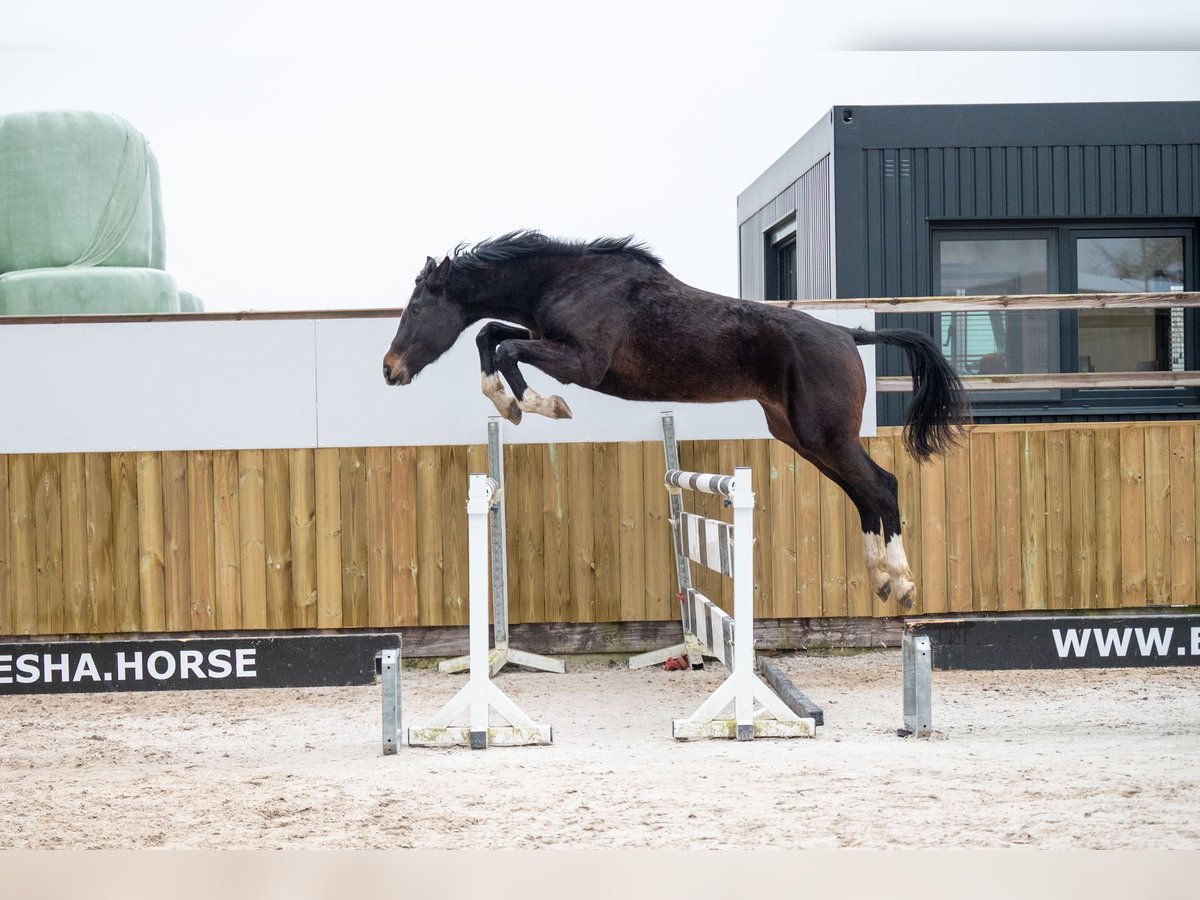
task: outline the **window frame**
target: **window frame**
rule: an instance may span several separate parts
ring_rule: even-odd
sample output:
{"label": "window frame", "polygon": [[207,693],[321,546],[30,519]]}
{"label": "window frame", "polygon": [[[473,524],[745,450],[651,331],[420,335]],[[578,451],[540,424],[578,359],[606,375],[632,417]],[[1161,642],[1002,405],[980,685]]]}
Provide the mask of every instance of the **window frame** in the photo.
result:
{"label": "window frame", "polygon": [[[797,299],[799,294],[798,269],[798,258],[799,248],[797,244],[798,231],[795,211],[766,230],[763,236],[764,300],[788,300]],[[785,291],[781,283],[779,268],[781,251],[792,247],[794,251],[791,291]]]}
{"label": "window frame", "polygon": [[[1057,288],[1052,281],[1050,293],[1077,293],[1077,239],[1105,237],[1182,237],[1184,242],[1184,291],[1195,291],[1200,285],[1196,245],[1200,228],[1193,220],[1161,217],[1152,220],[1098,219],[995,221],[927,220],[929,243],[929,278],[931,295],[940,295],[940,244],[948,236],[971,240],[1051,234],[1048,253],[1055,262]],[[1191,416],[1200,411],[1200,388],[1130,388],[1045,391],[970,391],[970,399],[979,418],[1068,417],[1105,415],[1122,416],[1163,414],[1184,407]],[[1066,310],[1059,312],[1060,372],[1078,372],[1078,311]],[[1200,310],[1187,308],[1184,317],[1185,371],[1200,368]],[[941,333],[941,314],[931,314],[934,339]]]}

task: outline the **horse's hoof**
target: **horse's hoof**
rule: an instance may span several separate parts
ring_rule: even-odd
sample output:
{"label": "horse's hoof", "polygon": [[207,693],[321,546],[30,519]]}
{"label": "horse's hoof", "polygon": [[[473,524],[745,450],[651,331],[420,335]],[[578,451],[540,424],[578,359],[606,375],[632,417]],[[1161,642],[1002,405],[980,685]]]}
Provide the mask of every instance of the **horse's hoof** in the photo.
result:
{"label": "horse's hoof", "polygon": [[566,402],[560,397],[556,395],[552,395],[545,400],[546,415],[554,419],[568,419],[573,418],[573,414]]}
{"label": "horse's hoof", "polygon": [[502,417],[514,425],[519,425],[522,419],[523,414],[516,399],[508,396],[507,401],[502,407],[498,404]]}
{"label": "horse's hoof", "polygon": [[891,593],[891,586],[890,581],[883,583],[875,592],[879,599],[883,602],[887,602]]}
{"label": "horse's hoof", "polygon": [[899,599],[900,605],[906,610],[910,610],[914,607],[916,592],[915,585]]}

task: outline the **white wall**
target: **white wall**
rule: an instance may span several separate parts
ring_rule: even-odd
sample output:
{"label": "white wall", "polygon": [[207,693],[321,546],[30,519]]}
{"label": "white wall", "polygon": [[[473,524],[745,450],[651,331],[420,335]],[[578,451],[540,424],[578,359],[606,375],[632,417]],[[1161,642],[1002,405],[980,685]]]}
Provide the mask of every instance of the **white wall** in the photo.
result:
{"label": "white wall", "polygon": [[[486,420],[496,409],[481,393],[473,327],[448,353],[405,387],[388,387],[382,379],[381,364],[398,322],[388,318],[342,318],[338,319],[37,324],[0,324],[0,453],[466,444],[486,441]],[[523,443],[655,440],[660,438],[659,413],[673,408],[680,439],[769,438],[760,408],[752,402],[705,405],[628,402],[559,383],[527,366],[530,385],[543,394],[560,393],[576,416],[559,422],[527,414],[520,426],[505,426],[505,441]],[[874,390],[865,404],[864,434],[875,433]],[[874,378],[873,353],[864,354],[870,385]]]}

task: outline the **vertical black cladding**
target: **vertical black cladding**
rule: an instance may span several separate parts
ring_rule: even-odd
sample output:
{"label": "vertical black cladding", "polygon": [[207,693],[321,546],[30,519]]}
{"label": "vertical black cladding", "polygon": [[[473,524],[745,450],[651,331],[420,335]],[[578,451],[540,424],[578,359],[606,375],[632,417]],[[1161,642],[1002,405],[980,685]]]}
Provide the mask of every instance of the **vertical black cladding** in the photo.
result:
{"label": "vertical black cladding", "polygon": [[[1105,224],[1104,220],[1132,222],[1193,221],[1200,217],[1200,102],[1178,103],[1060,104],[973,106],[855,107],[849,118],[841,106],[833,110],[833,192],[836,287],[838,297],[924,296],[935,293],[936,281],[931,254],[931,230],[938,227],[983,228],[1038,224]],[[879,314],[878,327],[910,327],[934,334],[936,315]],[[910,394],[880,394],[879,424],[899,424]],[[877,347],[878,375],[907,375],[907,361],[896,347]]]}

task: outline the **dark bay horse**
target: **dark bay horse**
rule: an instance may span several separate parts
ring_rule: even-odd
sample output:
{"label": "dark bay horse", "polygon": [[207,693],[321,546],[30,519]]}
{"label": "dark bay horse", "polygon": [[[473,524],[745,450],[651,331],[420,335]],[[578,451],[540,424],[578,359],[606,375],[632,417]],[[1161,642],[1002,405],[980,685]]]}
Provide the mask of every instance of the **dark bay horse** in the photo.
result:
{"label": "dark bay horse", "polygon": [[951,446],[967,412],[961,382],[929,336],[906,329],[868,331],[832,325],[802,312],[716,295],[685,285],[667,272],[657,256],[631,238],[564,243],[533,231],[519,231],[454,251],[440,262],[427,259],[382,366],[387,384],[403,385],[447,351],[470,324],[489,318],[477,336],[484,392],[508,421],[518,424],[523,412],[568,419],[572,413],[561,396],[542,397],[528,385],[518,365],[526,362],[556,379],[624,399],[665,402],[715,402],[753,399],[763,407],[770,432],[839,485],[853,501],[861,518],[866,560],[874,591],[882,600],[892,596],[911,609],[916,589],[903,547],[896,478],[873,462],[858,440],[867,381],[856,345],[893,344],[906,350],[914,380],[914,396],[905,421],[905,445],[921,461]]}

